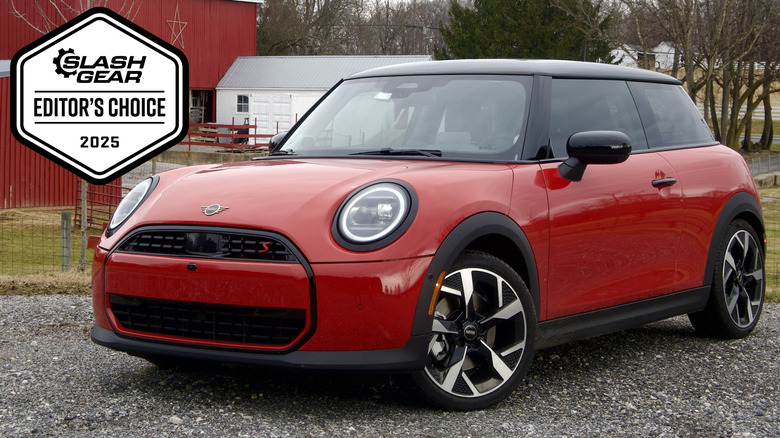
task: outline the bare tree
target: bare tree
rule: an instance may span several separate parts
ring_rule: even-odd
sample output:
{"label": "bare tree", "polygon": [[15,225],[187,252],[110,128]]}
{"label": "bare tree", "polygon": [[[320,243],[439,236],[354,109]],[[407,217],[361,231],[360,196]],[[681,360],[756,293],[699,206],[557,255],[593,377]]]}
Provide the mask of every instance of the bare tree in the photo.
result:
{"label": "bare tree", "polygon": [[364,7],[362,0],[269,0],[261,5],[258,21],[258,36],[257,53],[263,55],[310,55],[343,53],[356,37],[356,19],[362,15]]}
{"label": "bare tree", "polygon": [[440,22],[447,18],[448,0],[414,0],[403,2],[384,0],[374,0],[371,4],[366,0],[268,0],[260,9],[258,24],[258,55],[304,55],[323,54],[376,55],[431,54],[435,45],[441,45]]}
{"label": "bare tree", "polygon": [[[779,26],[780,7],[776,0],[619,0],[634,16],[639,17],[639,12],[655,17],[652,21],[677,50],[673,74],[680,76],[692,100],[703,102],[705,119],[711,124],[718,140],[732,147],[754,148],[751,138],[754,111],[763,103],[765,126],[759,147],[769,147],[772,135],[770,95],[778,91],[777,82],[780,77],[780,55],[776,39]],[[636,19],[637,34],[644,34],[647,29],[647,22]],[[746,136],[740,141],[743,132]]]}
{"label": "bare tree", "polygon": [[369,7],[360,30],[359,54],[401,55],[431,54],[435,47],[442,45],[441,34],[439,30],[439,23],[446,19],[448,7],[446,0],[399,2],[392,2],[388,0],[376,0]]}
{"label": "bare tree", "polygon": [[135,19],[143,0],[23,0],[20,5],[18,0],[6,0],[11,13],[16,17],[22,20],[33,29],[42,34],[46,34],[76,16],[94,7],[110,7],[118,13],[131,21]]}

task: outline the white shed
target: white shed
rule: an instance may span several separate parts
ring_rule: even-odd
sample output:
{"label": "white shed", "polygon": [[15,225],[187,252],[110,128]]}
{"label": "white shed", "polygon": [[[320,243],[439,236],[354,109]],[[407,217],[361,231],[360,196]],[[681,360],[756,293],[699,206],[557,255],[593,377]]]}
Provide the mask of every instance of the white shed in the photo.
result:
{"label": "white shed", "polygon": [[621,66],[636,67],[640,66],[657,70],[671,70],[673,66],[675,54],[675,48],[671,43],[663,42],[645,53],[640,46],[627,46],[626,49],[616,49],[611,52],[613,56]]}
{"label": "white shed", "polygon": [[355,73],[378,67],[403,63],[427,61],[431,60],[431,56],[278,56],[274,57],[238,57],[234,62],[216,87],[217,103],[216,101],[217,124],[257,124],[257,134],[272,134],[287,130],[338,81]]}

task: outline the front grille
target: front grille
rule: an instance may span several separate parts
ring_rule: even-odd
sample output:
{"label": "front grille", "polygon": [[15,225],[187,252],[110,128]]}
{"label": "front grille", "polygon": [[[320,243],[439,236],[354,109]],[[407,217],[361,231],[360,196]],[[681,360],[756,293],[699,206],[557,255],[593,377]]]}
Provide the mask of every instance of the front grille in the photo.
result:
{"label": "front grille", "polygon": [[195,339],[258,345],[285,345],[294,341],[302,332],[306,323],[306,311],[302,309],[287,309],[211,304],[144,298],[110,294],[109,298],[112,312],[124,329],[138,332]]}
{"label": "front grille", "polygon": [[134,234],[124,241],[118,250],[122,252],[173,256],[218,258],[269,261],[297,262],[296,258],[287,247],[279,240],[267,235],[221,229],[212,231],[206,230],[193,231],[162,229],[147,229]]}

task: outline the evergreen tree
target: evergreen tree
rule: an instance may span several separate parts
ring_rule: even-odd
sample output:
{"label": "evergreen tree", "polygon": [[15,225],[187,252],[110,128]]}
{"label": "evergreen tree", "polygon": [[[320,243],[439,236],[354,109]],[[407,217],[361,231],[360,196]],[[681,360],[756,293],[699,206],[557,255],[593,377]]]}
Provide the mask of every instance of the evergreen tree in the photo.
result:
{"label": "evergreen tree", "polygon": [[[610,61],[609,46],[603,35],[609,23],[609,18],[598,18],[600,11],[590,0],[565,0],[577,3],[577,9],[587,11],[590,17],[573,17],[549,0],[475,0],[473,8],[461,5],[457,0],[451,0],[448,24],[441,28],[445,46],[436,50],[435,55],[437,59],[465,58],[519,58],[536,59],[543,58],[597,61]],[[598,23],[589,30],[583,23]]]}

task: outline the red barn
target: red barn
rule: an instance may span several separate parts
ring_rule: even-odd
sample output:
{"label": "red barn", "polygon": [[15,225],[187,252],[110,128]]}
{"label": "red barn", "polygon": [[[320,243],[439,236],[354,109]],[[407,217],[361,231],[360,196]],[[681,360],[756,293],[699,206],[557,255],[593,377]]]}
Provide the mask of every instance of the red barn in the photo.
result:
{"label": "red barn", "polygon": [[[207,0],[145,0],[141,1],[107,0],[93,3],[114,10],[155,35],[181,49],[188,58],[190,69],[189,76],[191,120],[210,122],[215,120],[215,87],[237,56],[251,56],[255,54],[257,1]],[[0,77],[0,208],[11,208],[33,206],[74,205],[77,194],[77,181],[76,177],[38,154],[15,141],[10,131],[9,77]],[[73,0],[50,2],[34,2],[27,0],[8,0],[0,2],[0,60],[9,60],[21,48],[53,29],[74,17],[81,1]]]}

